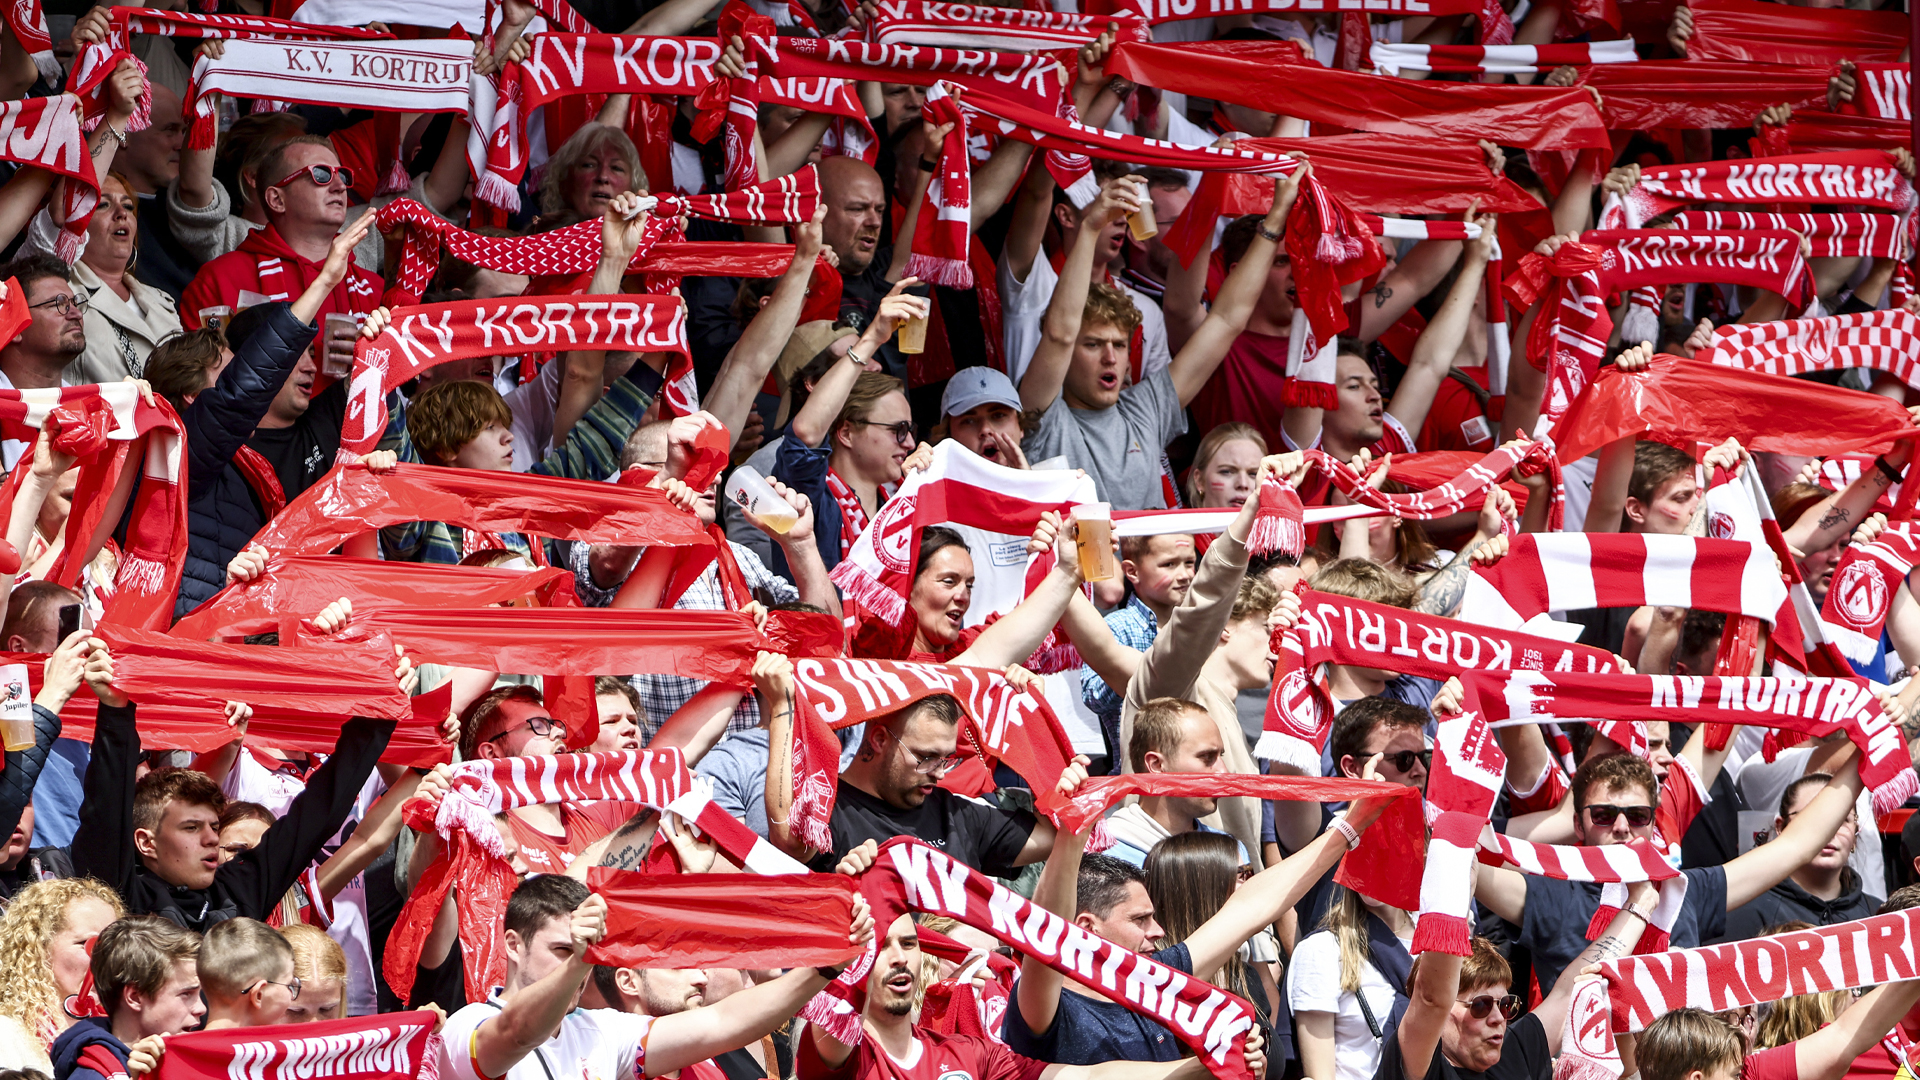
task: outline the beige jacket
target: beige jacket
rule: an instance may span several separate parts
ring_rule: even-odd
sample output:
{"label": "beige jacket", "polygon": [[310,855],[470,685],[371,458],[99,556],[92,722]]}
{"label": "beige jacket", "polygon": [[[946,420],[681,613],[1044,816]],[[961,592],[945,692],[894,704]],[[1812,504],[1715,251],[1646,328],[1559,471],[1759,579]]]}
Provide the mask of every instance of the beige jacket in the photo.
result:
{"label": "beige jacket", "polygon": [[[1206,709],[1220,731],[1228,772],[1256,775],[1261,771],[1248,749],[1235,706],[1235,692],[1200,678],[1201,669],[1216,647],[1228,620],[1248,563],[1246,545],[1222,533],[1203,556],[1188,592],[1146,652],[1124,696],[1119,732],[1123,771],[1131,772],[1124,750],[1130,744],[1135,715],[1151,700],[1169,696],[1189,699]],[[1222,798],[1215,814],[1203,820],[1211,827],[1231,833],[1243,844],[1256,871],[1263,868],[1261,852],[1261,810],[1258,800],[1242,797]]]}
{"label": "beige jacket", "polygon": [[[149,355],[160,342],[182,330],[174,297],[127,274],[124,279],[131,296],[123,301],[85,262],[76,260],[69,269],[69,282],[77,295],[89,297],[84,319],[85,351],[65,368],[62,378],[71,385],[117,382],[129,376],[142,376]],[[54,255],[58,235],[49,215],[42,209],[30,222],[24,246],[31,251]]]}

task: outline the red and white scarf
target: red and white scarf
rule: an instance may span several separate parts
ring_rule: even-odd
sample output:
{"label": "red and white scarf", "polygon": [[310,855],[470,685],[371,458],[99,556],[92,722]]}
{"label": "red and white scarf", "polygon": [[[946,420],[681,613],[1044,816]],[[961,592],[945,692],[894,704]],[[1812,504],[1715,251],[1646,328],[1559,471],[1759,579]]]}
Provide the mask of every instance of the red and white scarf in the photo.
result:
{"label": "red and white scarf", "polygon": [[0,102],[0,160],[41,168],[55,174],[60,179],[47,208],[60,230],[55,242],[57,257],[70,264],[77,261],[85,241],[87,227],[98,201],[98,185],[91,156],[82,133],[82,101],[72,93]]}
{"label": "red and white scarf", "polygon": [[[482,267],[537,278],[567,277],[593,271],[602,254],[599,220],[583,221],[563,229],[521,237],[491,237],[463,229],[409,199],[397,199],[381,208],[375,224],[384,234],[399,230],[405,234],[396,283],[387,299],[415,303],[426,289],[439,265],[441,245],[455,257]],[[818,170],[808,167],[777,179],[730,192],[695,196],[663,195],[642,197],[642,209],[654,215],[628,269],[644,269],[653,247],[679,239],[679,215],[744,224],[784,225],[809,222],[819,202]]]}
{"label": "red and white scarf", "polygon": [[1431,949],[1459,956],[1471,955],[1472,862],[1503,782],[1507,760],[1483,714],[1470,708],[1456,715],[1438,717],[1433,757],[1426,788],[1431,835],[1421,884],[1416,929],[1408,951],[1417,954]]}
{"label": "red and white scarf", "polygon": [[1018,690],[998,670],[966,666],[869,659],[809,658],[795,660],[796,693],[793,748],[793,804],[790,817],[797,835],[820,851],[832,848],[829,823],[835,799],[840,746],[832,731],[889,717],[932,695],[950,695],[957,699],[965,716],[960,751],[972,759],[947,775],[942,787],[990,791],[993,765],[1001,761],[1027,781],[1036,793],[1036,808],[1044,814],[1059,805],[1052,788],[1073,757],[1071,745],[1038,684]]}
{"label": "red and white scarf", "polygon": [[931,46],[1011,52],[1043,52],[1080,48],[1106,32],[1111,22],[1120,24],[1120,40],[1146,40],[1145,23],[1136,13],[1126,12],[1107,15],[1077,14],[930,0],[881,0],[867,28],[867,39],[880,44]]}
{"label": "red and white scarf", "polygon": [[761,76],[833,77],[857,81],[868,80],[929,86],[940,79],[956,83],[976,97],[988,96],[1052,113],[1061,97],[1063,70],[1057,60],[1048,55],[876,43],[847,39],[753,36],[749,42],[750,59],[759,63]]}
{"label": "red and white scarf", "polygon": [[1645,170],[1635,188],[1624,197],[1609,195],[1602,209],[1599,223],[1602,229],[1637,228],[1650,219],[1672,209],[1692,203],[1769,204],[1845,203],[1909,213],[1914,205],[1913,187],[1894,165],[1890,152],[1873,150],[1705,162]]}
{"label": "red and white scarf", "polygon": [[[511,210],[519,206],[517,186],[529,163],[528,130],[535,112],[552,101],[583,94],[641,93],[667,95],[698,95],[714,83],[714,65],[722,52],[719,39],[558,33],[530,35],[528,60],[506,65],[495,79],[475,81],[473,127],[484,138],[485,154],[473,163],[482,200]],[[844,80],[817,77],[808,79],[760,79],[756,90],[761,101],[798,107],[863,122],[866,115]]]}
{"label": "red and white scarf", "polygon": [[229,40],[219,60],[202,54],[195,62],[186,110],[190,123],[188,149],[211,149],[218,133],[211,92],[297,103],[336,105],[397,112],[467,112],[473,48],[465,37],[440,40],[381,41],[369,40],[331,41],[310,40],[293,45],[262,39]]}
{"label": "red and white scarf", "polygon": [[411,1080],[436,1072],[439,1015],[426,1011],[409,1011],[303,1024],[287,1024],[214,1031],[196,1031],[168,1036],[154,1080],[226,1080],[237,1075],[269,1080]]}
{"label": "red and white scarf", "polygon": [[1606,304],[1612,293],[1639,286],[1726,280],[1780,294],[1798,306],[1807,302],[1811,284],[1797,234],[1779,229],[1724,233],[1655,229],[1588,231],[1579,241],[1562,244],[1551,257],[1529,252],[1504,284],[1508,302],[1519,308],[1544,305],[1529,333],[1526,359],[1549,376],[1541,411],[1541,430],[1550,430],[1597,374],[1614,326]]}
{"label": "red and white scarf", "polygon": [[1915,356],[1912,344],[1920,334],[1920,318],[1905,310],[1888,310],[1716,327],[1710,345],[1696,352],[1694,360],[1779,376],[1794,376],[1814,372],[1864,368],[1892,375],[1911,387],[1920,388],[1920,359]]}
{"label": "red and white scarf", "polygon": [[41,79],[51,87],[59,87],[63,73],[55,55],[44,11],[39,0],[16,0],[0,9],[7,26],[23,50],[30,55]]}
{"label": "red and white scarf", "polygon": [[[873,909],[876,925],[913,911],[949,916],[1038,960],[1103,997],[1163,1025],[1220,1080],[1242,1080],[1249,1075],[1244,1043],[1257,1018],[1250,1004],[1230,992],[1161,965],[1147,955],[1113,944],[1005,888],[990,878],[914,838],[897,837],[882,845],[877,862],[861,878],[861,887]],[[846,1010],[823,1023],[830,1035],[852,1045],[863,1039],[858,1005],[879,950],[874,943],[827,990],[846,999]]]}
{"label": "red and white scarf", "polygon": [[[968,118],[944,83],[929,88],[921,115],[926,124],[953,124],[937,152],[938,169],[930,179],[917,220],[913,247],[905,274],[947,287],[972,289],[976,281],[969,261],[972,217]],[[930,2],[931,7],[947,6]]]}
{"label": "red and white scarf", "polygon": [[[148,405],[131,382],[48,389],[0,391],[0,435],[31,442],[51,416],[58,429],[55,446],[77,456],[77,481],[64,531],[63,552],[48,573],[48,579],[73,589],[79,576],[129,513],[113,595],[108,601],[104,620],[132,627],[161,630],[170,625],[185,555],[187,517],[183,434],[178,416],[162,398]],[[0,495],[0,513],[8,507],[31,465],[31,453],[23,455]],[[7,280],[0,329],[8,324],[15,303],[25,306],[16,282]],[[0,561],[18,566],[19,552],[9,552]]]}
{"label": "red and white scarf", "polygon": [[1833,642],[1850,661],[1863,665],[1871,662],[1877,653],[1885,623],[1896,593],[1906,586],[1906,579],[1920,559],[1920,522],[1902,521],[1890,525],[1870,544],[1851,543],[1834,571],[1821,614]]}
{"label": "red and white scarf", "polygon": [[1443,680],[1466,671],[1612,671],[1615,658],[1607,651],[1523,633],[1477,627],[1458,621],[1303,588],[1300,617],[1294,627],[1274,632],[1270,648],[1277,660],[1262,733],[1255,756],[1294,765],[1310,775],[1317,775],[1335,710],[1327,689],[1326,664],[1354,665]]}
{"label": "red and white scarf", "polygon": [[434,831],[445,844],[440,858],[430,865],[410,894],[387,943],[383,974],[404,1000],[413,986],[420,952],[449,890],[459,884],[459,932],[467,991],[470,998],[505,982],[506,962],[500,936],[500,922],[517,879],[506,859],[505,847],[494,821],[495,816],[519,807],[587,800],[618,800],[660,809],[691,789],[691,776],[678,749],[502,758],[467,762],[454,767],[451,789],[435,804],[417,797],[407,801],[401,810],[411,828]]}
{"label": "red and white scarf", "polygon": [[1866,680],[1811,677],[1634,676],[1607,674],[1517,672],[1505,676],[1466,672],[1461,681],[1477,686],[1479,707],[1490,723],[1531,722],[1540,717],[1569,717],[1673,722],[1696,726],[1704,722],[1766,726],[1817,737],[1843,731],[1861,754],[1860,775],[1872,792],[1876,813],[1887,813],[1920,789],[1920,775],[1914,772],[1898,728],[1888,719]]}
{"label": "red and white scarf", "polygon": [[1550,532],[1560,529],[1564,492],[1553,444],[1545,439],[1533,442],[1501,445],[1473,462],[1466,470],[1428,490],[1399,493],[1384,492],[1372,486],[1360,472],[1320,450],[1304,451],[1313,470],[1328,477],[1332,485],[1354,502],[1412,520],[1432,520],[1451,515],[1484,501],[1473,498],[1516,469],[1525,477],[1544,471],[1550,478],[1551,502],[1547,524]]}
{"label": "red and white scarf", "polygon": [[1838,113],[1879,119],[1911,121],[1910,99],[1911,89],[1910,64],[1903,62],[1855,62],[1856,91],[1852,100],[1839,104]]}
{"label": "red and white scarf", "polygon": [[1807,213],[1793,214],[1687,210],[1674,215],[1673,226],[1682,231],[1711,230],[1741,231],[1790,229],[1806,237],[1811,245],[1810,258],[1833,257],[1902,258],[1910,246],[1907,240],[1907,223],[1895,215],[1867,213]]}
{"label": "red and white scarf", "polygon": [[1390,76],[1401,70],[1459,73],[1535,73],[1560,67],[1637,62],[1633,39],[1614,41],[1532,45],[1429,45],[1374,42],[1369,53],[1373,67]]}
{"label": "red and white scarf", "polygon": [[[759,67],[755,55],[744,57],[745,72],[740,76],[720,77],[701,90],[694,103],[697,111],[692,126],[693,139],[705,143],[724,130],[725,158],[723,188],[730,190],[748,187],[760,181],[767,163],[759,159],[756,134],[759,105]],[[774,25],[769,17],[757,14],[741,0],[732,0],[723,11],[716,28],[720,39],[727,42],[737,37],[754,40],[773,37]]]}
{"label": "red and white scarf", "polygon": [[1685,902],[1689,881],[1663,857],[1657,845],[1648,839],[1603,846],[1537,844],[1513,839],[1489,829],[1484,834],[1478,859],[1485,864],[1510,866],[1523,872],[1564,880],[1601,883],[1600,899],[1585,934],[1588,941],[1599,939],[1627,904],[1627,883],[1656,882],[1659,894],[1647,923],[1633,951],[1636,955],[1665,952],[1670,946],[1671,933]]}
{"label": "red and white scarf", "polygon": [[[956,529],[975,553],[1024,544],[1043,513],[1097,500],[1092,481],[1083,474],[1061,470],[1015,470],[990,462],[948,439],[935,446],[930,467],[909,474],[861,532],[831,576],[846,596],[888,626],[911,624],[907,600],[923,529],[932,524]],[[1003,567],[998,559],[976,559],[976,577],[967,622],[971,625],[1012,610],[1029,591],[1030,565],[1024,558]]]}
{"label": "red and white scarf", "polygon": [[[840,553],[843,560],[849,557],[861,534],[867,530],[869,515],[857,491],[829,467],[826,480],[829,493],[835,501],[840,513]],[[897,485],[882,485],[878,494],[879,502],[884,506],[897,489]]]}
{"label": "red and white scarf", "polygon": [[683,303],[678,297],[618,294],[602,296],[531,297],[518,299],[458,301],[393,310],[391,322],[377,338],[356,340],[346,424],[339,449],[339,461],[351,462],[374,449],[387,426],[386,395],[423,371],[452,360],[538,351],[609,349],[646,353],[669,352],[689,356]]}

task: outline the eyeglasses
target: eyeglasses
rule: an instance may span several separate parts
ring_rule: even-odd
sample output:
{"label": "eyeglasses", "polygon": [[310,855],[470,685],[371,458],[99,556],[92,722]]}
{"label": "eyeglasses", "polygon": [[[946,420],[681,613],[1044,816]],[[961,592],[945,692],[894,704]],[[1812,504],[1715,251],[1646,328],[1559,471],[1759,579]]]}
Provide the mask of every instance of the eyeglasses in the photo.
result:
{"label": "eyeglasses", "polygon": [[1603,828],[1612,826],[1620,815],[1625,814],[1630,827],[1643,828],[1653,823],[1654,809],[1651,805],[1624,806],[1626,807],[1605,804],[1589,804],[1586,809],[1593,823]]}
{"label": "eyeglasses", "polygon": [[[533,716],[526,719],[524,726],[537,737],[554,737],[564,740],[567,734],[566,724],[549,716]],[[499,740],[521,729],[517,725],[483,741],[490,743]]]}
{"label": "eyeglasses", "polygon": [[73,294],[62,294],[36,304],[27,305],[30,310],[46,307],[52,307],[60,315],[64,316],[77,311],[84,312],[88,306],[90,298]]}
{"label": "eyeglasses", "polygon": [[903,421],[891,424],[862,420],[848,421],[857,426],[879,427],[887,429],[898,444],[911,447],[914,443],[914,424],[910,421]]}
{"label": "eyeglasses", "polygon": [[269,186],[275,188],[290,184],[303,175],[307,176],[316,187],[327,187],[337,176],[345,187],[352,188],[356,174],[350,167],[321,164],[312,164],[296,170]]}
{"label": "eyeglasses", "polygon": [[1499,998],[1488,995],[1482,995],[1464,1002],[1471,1017],[1475,1019],[1484,1019],[1497,1007],[1505,1020],[1511,1022],[1521,1013],[1521,999],[1516,995],[1510,994]]}
{"label": "eyeglasses", "polygon": [[1433,750],[1403,750],[1396,752],[1375,751],[1384,754],[1383,763],[1392,765],[1400,774],[1409,774],[1416,760],[1430,772]]}
{"label": "eyeglasses", "polygon": [[[906,753],[915,772],[924,775],[941,775],[957,767],[963,759],[959,754],[942,755],[925,753],[899,743],[900,747]],[[885,733],[890,737],[900,741],[890,732]]]}
{"label": "eyeglasses", "polygon": [[297,1000],[301,992],[302,982],[298,977],[293,977],[290,982],[282,983],[263,979],[249,986],[242,996],[263,985],[279,985],[287,987],[290,992],[290,1000]]}

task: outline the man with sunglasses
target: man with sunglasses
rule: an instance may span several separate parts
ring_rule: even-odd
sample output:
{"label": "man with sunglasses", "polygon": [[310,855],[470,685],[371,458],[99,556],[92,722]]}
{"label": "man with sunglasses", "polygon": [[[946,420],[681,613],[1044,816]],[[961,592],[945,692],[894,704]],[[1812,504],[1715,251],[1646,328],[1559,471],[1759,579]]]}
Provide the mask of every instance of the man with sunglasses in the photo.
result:
{"label": "man with sunglasses", "polygon": [[[1861,794],[1857,755],[1849,752],[1834,769],[1834,777],[1786,826],[1775,840],[1721,865],[1682,869],[1688,890],[1670,935],[1673,948],[1689,948],[1721,938],[1726,932],[1728,912],[1751,902],[1815,858],[1832,839]],[[1600,885],[1525,875],[1511,869],[1482,866],[1478,878],[1475,897],[1496,915],[1521,928],[1517,942],[1530,950],[1544,992],[1585,945],[1585,931],[1599,903]],[[1633,755],[1619,754],[1587,760],[1573,776],[1574,839],[1582,847],[1654,841],[1659,786],[1647,761]]]}
{"label": "man with sunglasses", "polygon": [[[320,274],[333,239],[346,220],[354,177],[352,169],[342,166],[332,145],[325,137],[302,134],[267,153],[258,170],[261,204],[268,226],[249,233],[236,249],[205,264],[182,295],[180,314],[184,328],[197,330],[210,317],[238,310],[243,292],[259,294],[271,302],[296,298]],[[347,275],[322,304],[319,315],[350,314],[360,318],[374,309],[384,289],[381,277],[350,262]],[[351,349],[353,335],[341,329],[337,338],[322,341],[321,350]]]}

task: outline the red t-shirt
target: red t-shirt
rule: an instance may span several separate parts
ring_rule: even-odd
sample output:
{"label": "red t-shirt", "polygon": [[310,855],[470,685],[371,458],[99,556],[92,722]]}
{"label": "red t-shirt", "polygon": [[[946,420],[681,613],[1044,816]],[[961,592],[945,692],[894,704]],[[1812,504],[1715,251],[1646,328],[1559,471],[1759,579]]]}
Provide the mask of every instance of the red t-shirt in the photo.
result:
{"label": "red t-shirt", "polygon": [[1038,1080],[1048,1063],[1021,1056],[1002,1044],[973,1036],[941,1033],[915,1026],[917,1058],[909,1065],[902,1065],[878,1047],[875,1039],[866,1037],[840,1068],[830,1068],[821,1058],[811,1037],[802,1039],[796,1066],[798,1080]]}
{"label": "red t-shirt", "polygon": [[[1428,414],[1416,438],[1417,448],[1422,451],[1491,451],[1498,433],[1495,427],[1501,415],[1504,398],[1492,398],[1484,411],[1477,396],[1455,379],[1448,377],[1441,381]],[[1456,369],[1484,390],[1488,384],[1486,367]]]}
{"label": "red t-shirt", "polygon": [[564,872],[573,858],[595,842],[622,826],[639,808],[633,804],[607,800],[581,804],[561,803],[559,807],[564,836],[551,836],[511,813],[506,816],[527,867],[532,873],[555,874]]}
{"label": "red t-shirt", "polygon": [[[1912,1072],[1905,1068],[1906,1063],[1883,1040],[1855,1058],[1845,1074],[1845,1080],[1914,1080]],[[1742,1080],[1800,1080],[1793,1043],[1760,1051],[1746,1058]],[[1920,1023],[1916,1023],[1916,1013],[1910,1013],[1901,1023],[1901,1027],[1910,1039],[1920,1039]]]}
{"label": "red t-shirt", "polygon": [[1247,422],[1260,431],[1271,449],[1283,445],[1280,437],[1285,409],[1282,403],[1289,337],[1244,331],[1231,344],[1220,366],[1189,405],[1192,422],[1190,429],[1197,437],[1220,424],[1235,421]]}

